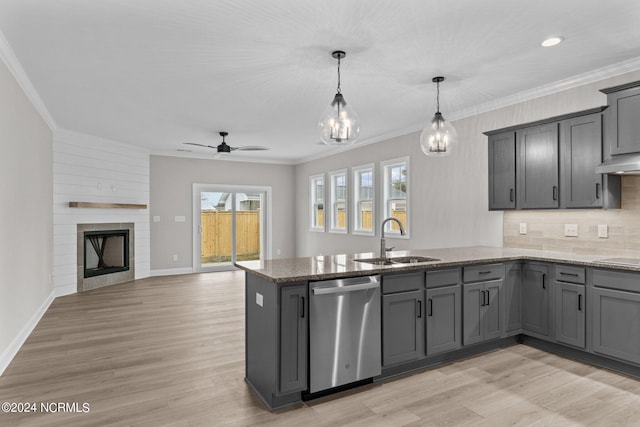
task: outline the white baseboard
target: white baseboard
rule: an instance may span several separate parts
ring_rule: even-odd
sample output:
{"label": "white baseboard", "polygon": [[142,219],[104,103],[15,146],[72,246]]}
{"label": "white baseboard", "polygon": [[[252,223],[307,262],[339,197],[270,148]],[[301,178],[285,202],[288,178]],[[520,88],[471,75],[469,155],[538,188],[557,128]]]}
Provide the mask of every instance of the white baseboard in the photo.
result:
{"label": "white baseboard", "polygon": [[3,373],[13,359],[29,336],[49,307],[55,298],[55,291],[52,291],[43,303],[37,310],[6,349],[0,355],[0,377]]}
{"label": "white baseboard", "polygon": [[183,268],[164,269],[152,270],[150,271],[150,275],[151,277],[160,276],[179,275],[186,274],[191,274],[194,272],[192,267],[185,267]]}

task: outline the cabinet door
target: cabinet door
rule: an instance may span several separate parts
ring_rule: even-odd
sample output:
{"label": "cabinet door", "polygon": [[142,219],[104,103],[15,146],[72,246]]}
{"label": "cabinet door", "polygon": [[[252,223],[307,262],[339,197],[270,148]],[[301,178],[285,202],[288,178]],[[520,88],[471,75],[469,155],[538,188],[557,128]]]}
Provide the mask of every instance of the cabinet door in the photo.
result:
{"label": "cabinet door", "polygon": [[602,115],[598,113],[566,120],[561,122],[561,159],[560,170],[561,208],[586,208],[603,206],[603,175],[595,173],[595,169],[602,161]]}
{"label": "cabinet door", "polygon": [[382,299],[383,333],[383,366],[387,366],[419,359],[424,356],[424,290],[384,295]]}
{"label": "cabinet door", "polygon": [[501,293],[503,285],[503,280],[486,282],[484,287],[485,297],[485,304],[483,308],[482,322],[483,336],[485,340],[502,337],[503,331],[503,314],[502,297]]}
{"label": "cabinet door", "polygon": [[610,147],[611,154],[615,155],[640,152],[640,118],[640,87],[636,87],[608,94],[608,98],[609,111],[606,117],[606,123],[605,136],[608,140]]}
{"label": "cabinet door", "polygon": [[627,361],[640,364],[640,294],[594,287],[592,304],[593,322],[593,347],[595,352],[614,357]]}
{"label": "cabinet door", "polygon": [[484,283],[476,283],[472,284],[463,284],[463,344],[466,345],[477,343],[483,341],[482,318],[485,300],[484,287]]}
{"label": "cabinet door", "polygon": [[547,208],[557,208],[559,204],[558,173],[558,123],[525,128],[517,131],[518,185],[516,192],[518,207],[524,209]]}
{"label": "cabinet door", "polygon": [[546,336],[549,334],[549,301],[548,278],[548,267],[544,265],[530,264],[524,264],[522,272],[522,319],[523,329]]}
{"label": "cabinet door", "polygon": [[512,209],[516,208],[516,164],[515,131],[490,136],[488,142],[489,176],[489,210]]}
{"label": "cabinet door", "polygon": [[585,348],[585,286],[583,285],[560,282],[554,282],[555,294],[555,303],[556,341],[581,348]]}
{"label": "cabinet door", "polygon": [[307,285],[286,286],[281,288],[280,333],[280,359],[279,363],[280,373],[279,391],[283,394],[307,389],[307,332],[308,328]]}
{"label": "cabinet door", "polygon": [[458,349],[461,345],[461,322],[462,318],[461,309],[461,290],[460,285],[439,288],[427,290],[426,317],[426,351],[427,355],[431,355],[446,351]]}
{"label": "cabinet door", "polygon": [[522,328],[521,313],[521,263],[516,263],[514,264],[507,264],[505,270],[505,278],[503,287],[505,307],[505,328],[507,333],[513,332],[517,332]]}

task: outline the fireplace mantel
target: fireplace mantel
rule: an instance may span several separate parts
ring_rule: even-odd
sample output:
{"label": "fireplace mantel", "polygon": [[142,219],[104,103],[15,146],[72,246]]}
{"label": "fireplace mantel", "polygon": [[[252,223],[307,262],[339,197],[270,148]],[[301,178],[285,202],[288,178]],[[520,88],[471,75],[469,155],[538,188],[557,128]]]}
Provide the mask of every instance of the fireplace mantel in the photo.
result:
{"label": "fireplace mantel", "polygon": [[148,205],[144,204],[139,204],[117,203],[88,202],[69,201],[69,208],[98,208],[109,209],[113,208],[118,209],[146,209]]}

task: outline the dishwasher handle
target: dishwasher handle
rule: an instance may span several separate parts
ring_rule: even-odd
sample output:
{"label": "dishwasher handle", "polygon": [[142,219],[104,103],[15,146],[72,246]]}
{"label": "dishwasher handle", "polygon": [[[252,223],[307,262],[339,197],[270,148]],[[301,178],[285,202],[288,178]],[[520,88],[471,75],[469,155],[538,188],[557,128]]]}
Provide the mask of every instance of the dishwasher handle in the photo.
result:
{"label": "dishwasher handle", "polygon": [[371,282],[367,283],[357,284],[352,285],[331,287],[315,288],[313,290],[313,295],[324,295],[331,294],[344,293],[372,289],[377,288],[380,286],[379,282]]}

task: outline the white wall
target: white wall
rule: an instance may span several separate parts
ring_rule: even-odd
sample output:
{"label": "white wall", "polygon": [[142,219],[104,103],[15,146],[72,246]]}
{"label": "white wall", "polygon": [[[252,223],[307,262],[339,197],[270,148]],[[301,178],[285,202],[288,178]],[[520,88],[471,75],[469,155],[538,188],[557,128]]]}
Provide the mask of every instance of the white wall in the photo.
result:
{"label": "white wall", "polygon": [[149,215],[148,209],[114,209],[70,208],[69,201],[149,204],[149,153],[144,149],[121,143],[67,131],[56,131],[54,136],[53,177],[54,198],[53,203],[54,241],[54,271],[53,282],[57,296],[75,293],[77,288],[77,223],[116,223],[133,222],[135,226],[135,278],[149,277],[150,257]]}
{"label": "white wall", "polygon": [[[272,232],[271,253],[274,258],[295,256],[295,239],[294,166],[288,165],[253,163],[222,160],[213,160],[159,156],[153,155],[151,159],[151,216],[160,216],[160,222],[151,222],[151,239],[153,243],[151,250],[151,266],[152,274],[184,273],[192,271],[193,224],[192,217],[192,183],[223,184],[272,187]],[[174,222],[175,216],[185,216],[186,222]],[[178,261],[173,261],[173,254],[178,255]]]}
{"label": "white wall", "polygon": [[[328,157],[301,164],[296,166],[297,255],[302,256],[335,253],[348,253],[379,250],[380,226],[381,180],[380,161],[410,156],[410,239],[388,239],[388,246],[395,246],[396,250],[479,245],[499,246],[502,241],[502,213],[488,212],[487,187],[487,150],[473,118],[455,122],[461,143],[449,157],[431,158],[424,155],[420,148],[418,132],[350,150]],[[317,232],[309,231],[309,175],[350,167],[367,163],[376,163],[376,236],[370,237]]]}
{"label": "white wall", "polygon": [[3,56],[0,51],[0,100],[0,320],[0,375],[2,373],[53,299],[53,289],[50,279],[52,268],[52,136],[49,128],[5,64]]}

